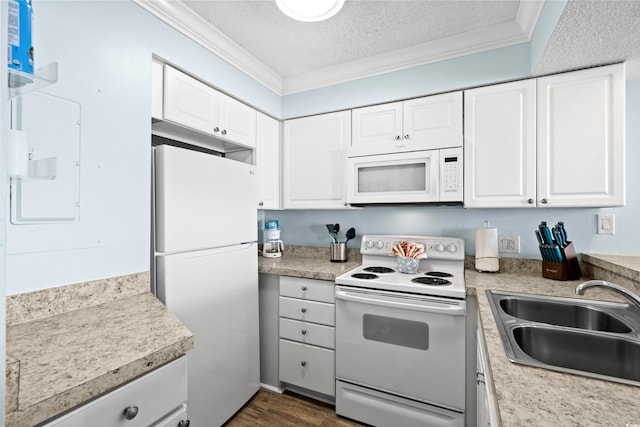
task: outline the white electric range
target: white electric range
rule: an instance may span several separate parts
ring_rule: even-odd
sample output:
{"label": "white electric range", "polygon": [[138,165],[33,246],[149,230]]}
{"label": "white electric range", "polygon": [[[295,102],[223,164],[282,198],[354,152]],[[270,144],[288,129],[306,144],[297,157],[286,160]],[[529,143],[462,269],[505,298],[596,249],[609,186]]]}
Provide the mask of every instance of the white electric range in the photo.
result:
{"label": "white electric range", "polygon": [[[362,264],[336,278],[336,411],[339,415],[373,425],[431,426],[464,427],[465,397],[465,315],[466,309],[464,275],[464,240],[459,238],[430,236],[385,235],[365,235],[361,244]],[[392,245],[401,241],[409,241],[422,246],[428,258],[420,260],[417,273],[409,274],[398,272],[397,257],[391,254]]]}

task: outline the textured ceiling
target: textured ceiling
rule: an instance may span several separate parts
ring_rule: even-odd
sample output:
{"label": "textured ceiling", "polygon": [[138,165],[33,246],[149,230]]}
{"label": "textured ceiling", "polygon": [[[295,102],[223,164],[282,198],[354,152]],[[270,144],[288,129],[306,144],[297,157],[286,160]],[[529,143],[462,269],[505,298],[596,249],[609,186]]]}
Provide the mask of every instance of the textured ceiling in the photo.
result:
{"label": "textured ceiling", "polygon": [[548,74],[568,70],[616,62],[627,61],[627,78],[640,81],[640,0],[574,0],[569,1],[546,47],[540,60],[534,70],[535,74]]}
{"label": "textured ceiling", "polygon": [[287,77],[349,62],[451,36],[496,25],[504,22],[515,21],[520,1],[474,0],[469,1],[459,0],[440,1],[428,0],[348,0],[337,15],[326,21],[314,23],[302,23],[289,18],[280,12],[272,0],[215,0],[211,1],[184,1],[186,5],[230,38],[283,77]]}

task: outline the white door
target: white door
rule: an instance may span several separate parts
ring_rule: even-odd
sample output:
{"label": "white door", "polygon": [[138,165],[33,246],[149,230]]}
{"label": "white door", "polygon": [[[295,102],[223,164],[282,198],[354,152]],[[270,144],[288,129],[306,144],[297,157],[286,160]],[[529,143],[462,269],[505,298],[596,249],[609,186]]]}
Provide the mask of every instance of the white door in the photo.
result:
{"label": "white door", "polygon": [[355,109],[352,110],[352,118],[353,122],[350,155],[363,155],[381,153],[387,153],[397,150],[402,144],[402,102],[396,102]]}
{"label": "white door", "polygon": [[218,119],[218,92],[205,84],[165,64],[164,85],[164,118],[177,123],[212,135]]}
{"label": "white door", "polygon": [[214,133],[222,137],[251,148],[256,148],[256,122],[257,112],[252,108],[224,94],[219,93],[219,133],[216,132],[214,127]]}
{"label": "white door", "polygon": [[484,87],[465,91],[465,132],[464,155],[465,164],[464,185],[464,207],[535,207],[536,197],[536,83],[534,79],[509,83]]}
{"label": "white door", "polygon": [[545,77],[538,79],[538,145],[538,184],[538,204],[544,207],[591,206],[620,206],[625,204],[625,83],[624,64],[619,64]]}
{"label": "white door", "polygon": [[281,172],[280,163],[280,122],[258,112],[257,121],[256,171],[258,180],[258,209],[280,209],[280,181]]}
{"label": "white door", "polygon": [[345,154],[344,150],[348,147],[351,135],[351,111],[338,112],[285,121],[284,128],[284,209],[330,209],[345,208],[344,162]]}
{"label": "white door", "polygon": [[155,179],[156,251],[166,253],[224,246],[257,240],[257,215],[255,207],[256,191],[255,166],[206,153],[165,145],[155,147]]}
{"label": "white door", "polygon": [[189,418],[195,426],[220,426],[247,402],[259,388],[258,286],[257,243],[253,243],[217,249],[182,253],[157,257],[157,294],[171,312],[194,333],[195,347],[189,354],[188,391]]}
{"label": "white door", "polygon": [[463,146],[462,113],[462,91],[424,97],[403,102],[403,131],[402,139],[405,150],[418,150],[433,149]]}

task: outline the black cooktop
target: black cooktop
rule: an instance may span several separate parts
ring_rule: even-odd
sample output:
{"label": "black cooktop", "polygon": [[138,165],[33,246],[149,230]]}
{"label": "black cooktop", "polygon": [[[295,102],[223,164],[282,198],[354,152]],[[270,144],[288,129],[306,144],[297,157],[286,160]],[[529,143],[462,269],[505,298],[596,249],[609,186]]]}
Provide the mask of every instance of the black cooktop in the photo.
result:
{"label": "black cooktop", "polygon": [[391,268],[387,267],[376,266],[373,266],[369,267],[363,268],[363,272],[364,271],[372,273],[392,273],[396,271]]}
{"label": "black cooktop", "polygon": [[440,278],[432,277],[418,277],[413,279],[412,278],[411,282],[416,283],[433,286],[443,286],[450,285],[453,283],[448,280]]}

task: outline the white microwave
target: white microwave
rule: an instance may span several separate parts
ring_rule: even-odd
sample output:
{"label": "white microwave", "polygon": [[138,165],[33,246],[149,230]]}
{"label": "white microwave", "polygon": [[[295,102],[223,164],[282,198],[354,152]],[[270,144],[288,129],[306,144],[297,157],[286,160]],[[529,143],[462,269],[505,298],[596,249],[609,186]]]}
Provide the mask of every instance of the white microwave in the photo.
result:
{"label": "white microwave", "polygon": [[352,205],[423,203],[457,204],[463,202],[463,147],[365,156],[347,157],[347,202]]}

